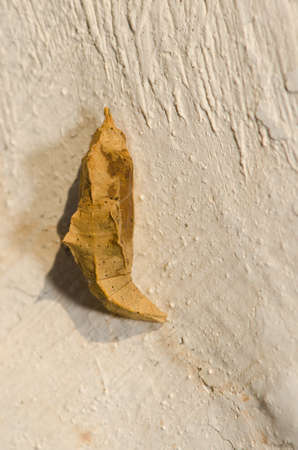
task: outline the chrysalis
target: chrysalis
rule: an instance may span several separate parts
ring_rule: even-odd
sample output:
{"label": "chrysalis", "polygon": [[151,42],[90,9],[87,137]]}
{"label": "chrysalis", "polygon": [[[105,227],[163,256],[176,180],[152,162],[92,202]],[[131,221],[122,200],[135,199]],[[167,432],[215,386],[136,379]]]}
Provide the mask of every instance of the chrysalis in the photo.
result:
{"label": "chrysalis", "polygon": [[113,313],[133,319],[149,321],[162,322],[166,321],[166,314],[162,312],[138,290],[131,278],[133,254],[133,237],[134,217],[133,194],[133,163],[126,146],[126,139],[124,133],[116,127],[108,108],[104,108],[105,119],[101,127],[97,130],[93,144],[82,161],[80,180],[80,198],[77,211],[72,216],[69,230],[63,241],[70,249],[75,260],[79,265],[85,277],[88,281],[90,292],[104,302],[105,307]]}

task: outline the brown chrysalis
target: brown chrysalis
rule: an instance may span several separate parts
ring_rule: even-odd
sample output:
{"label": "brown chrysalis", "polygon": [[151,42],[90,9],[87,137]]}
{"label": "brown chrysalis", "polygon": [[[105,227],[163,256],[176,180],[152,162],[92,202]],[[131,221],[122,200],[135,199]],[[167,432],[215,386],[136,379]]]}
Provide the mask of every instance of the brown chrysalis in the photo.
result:
{"label": "brown chrysalis", "polygon": [[105,119],[102,125],[96,132],[94,142],[82,161],[80,180],[80,198],[77,211],[72,216],[69,230],[63,241],[70,249],[75,260],[79,265],[85,277],[88,281],[90,292],[104,302],[105,307],[113,313],[133,319],[149,321],[162,322],[166,321],[166,314],[162,312],[141,293],[132,281],[131,275],[133,255],[133,239],[134,217],[133,192],[133,163],[126,146],[126,139],[124,133],[116,127],[108,108],[105,108]]}

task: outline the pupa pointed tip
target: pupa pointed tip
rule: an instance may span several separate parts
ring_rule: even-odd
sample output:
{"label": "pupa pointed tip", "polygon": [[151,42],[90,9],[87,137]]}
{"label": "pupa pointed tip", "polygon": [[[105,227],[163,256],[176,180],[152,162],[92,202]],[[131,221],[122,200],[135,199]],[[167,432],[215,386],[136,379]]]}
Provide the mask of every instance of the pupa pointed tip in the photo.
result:
{"label": "pupa pointed tip", "polygon": [[107,107],[104,107],[104,113],[105,117],[104,124],[105,124],[110,127],[115,127],[114,121],[111,114],[109,107],[105,106]]}
{"label": "pupa pointed tip", "polygon": [[120,278],[123,286],[115,291],[115,287],[117,283],[117,277],[104,280],[99,280],[99,286],[106,296],[106,301],[105,306],[112,312],[118,315],[132,319],[139,320],[162,323],[166,321],[167,315],[163,312],[146,297],[136,286],[130,278],[129,282],[123,282],[127,280],[122,280],[122,277],[118,277],[118,281]]}
{"label": "pupa pointed tip", "polygon": [[105,106],[104,109],[105,118],[108,119],[110,116],[110,111],[109,107]]}

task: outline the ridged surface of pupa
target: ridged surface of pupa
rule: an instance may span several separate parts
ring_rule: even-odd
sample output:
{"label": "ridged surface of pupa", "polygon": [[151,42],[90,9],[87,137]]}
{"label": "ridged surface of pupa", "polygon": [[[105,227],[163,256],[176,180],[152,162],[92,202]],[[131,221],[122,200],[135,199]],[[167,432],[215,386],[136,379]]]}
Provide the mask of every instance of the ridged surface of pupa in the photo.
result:
{"label": "ridged surface of pupa", "polygon": [[97,131],[90,149],[82,161],[80,180],[80,197],[77,211],[72,216],[69,230],[63,241],[70,249],[75,260],[79,265],[85,277],[88,281],[89,288],[93,295],[99,298],[109,311],[118,315],[133,319],[158,322],[165,322],[166,314],[162,312],[148,299],[142,294],[132,281],[131,276],[133,257],[133,238],[134,216],[133,193],[133,163],[126,146],[126,139],[124,133],[116,127],[108,108],[105,108],[105,119],[102,125]]}

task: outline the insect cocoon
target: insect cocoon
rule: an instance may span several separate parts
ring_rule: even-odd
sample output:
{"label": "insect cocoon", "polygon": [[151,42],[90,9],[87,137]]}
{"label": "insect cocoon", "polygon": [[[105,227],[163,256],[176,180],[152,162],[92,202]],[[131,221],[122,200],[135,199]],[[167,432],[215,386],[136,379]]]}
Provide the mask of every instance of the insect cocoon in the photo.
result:
{"label": "insect cocoon", "polygon": [[76,262],[80,267],[88,283],[90,291],[103,302],[105,307],[113,313],[133,319],[158,322],[165,322],[166,314],[162,312],[148,299],[142,294],[132,281],[131,275],[133,256],[133,239],[134,217],[133,192],[133,163],[126,146],[126,139],[124,133],[116,127],[108,108],[105,108],[105,119],[102,125],[97,131],[89,150],[82,161],[80,180],[80,197],[77,211],[72,216],[69,230],[63,241],[69,248]]}

